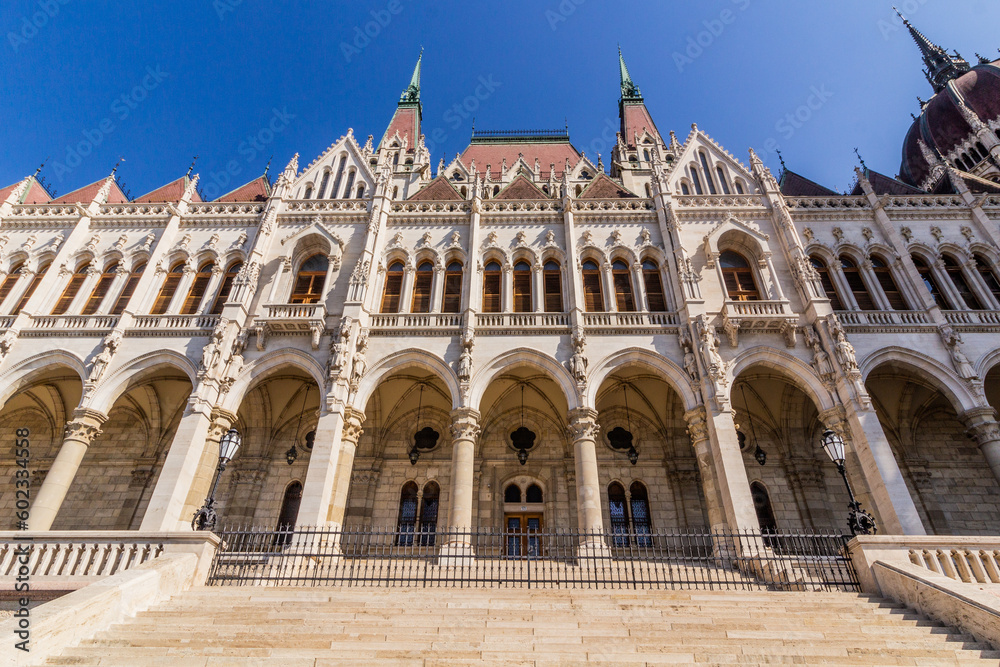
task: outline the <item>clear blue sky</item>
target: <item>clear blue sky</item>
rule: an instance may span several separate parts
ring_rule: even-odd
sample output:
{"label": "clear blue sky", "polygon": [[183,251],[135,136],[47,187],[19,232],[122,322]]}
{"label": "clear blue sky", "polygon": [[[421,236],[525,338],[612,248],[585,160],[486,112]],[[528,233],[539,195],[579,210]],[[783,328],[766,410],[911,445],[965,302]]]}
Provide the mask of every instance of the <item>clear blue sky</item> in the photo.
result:
{"label": "clear blue sky", "polygon": [[[478,129],[561,128],[568,121],[572,142],[591,156],[598,150],[609,153],[607,127],[617,124],[618,76],[616,45],[620,42],[633,77],[662,133],[673,129],[683,141],[693,121],[746,163],[747,147],[763,150],[769,138],[779,143],[789,167],[828,186],[844,190],[852,180],[856,146],[870,167],[894,175],[898,170],[902,140],[919,97],[931,96],[916,48],[893,14],[890,1],[714,0],[699,2],[572,0],[511,0],[504,2],[385,0],[370,2],[226,0],[114,2],[95,0],[3,0],[0,10],[3,75],[0,96],[0,186],[20,180],[51,155],[43,175],[62,194],[107,175],[122,154],[126,160],[118,173],[135,197],[182,175],[196,154],[203,185],[222,180],[229,165],[234,186],[259,175],[273,152],[275,173],[297,151],[305,165],[352,126],[361,142],[370,133],[381,138],[422,45],[424,49],[422,92],[425,135],[439,128],[433,162],[446,152],[449,160],[467,144],[474,115]],[[895,0],[932,40],[973,60],[975,52],[998,57],[1000,4],[990,0]],[[816,90],[822,94],[810,112],[799,110]],[[798,109],[807,122],[781,123]],[[455,104],[478,108],[472,113],[454,111]],[[376,37],[357,38],[365,28]],[[765,160],[777,170],[773,152]]]}

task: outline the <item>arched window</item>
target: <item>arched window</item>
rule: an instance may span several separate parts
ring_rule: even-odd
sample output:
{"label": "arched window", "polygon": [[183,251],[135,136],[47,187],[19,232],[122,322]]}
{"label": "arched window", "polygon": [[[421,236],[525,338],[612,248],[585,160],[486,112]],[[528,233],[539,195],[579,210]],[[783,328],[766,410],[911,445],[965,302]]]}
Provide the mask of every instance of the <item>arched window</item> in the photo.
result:
{"label": "arched window", "polygon": [[213,314],[221,314],[224,305],[229,298],[232,288],[235,279],[242,267],[242,262],[237,261],[230,265],[225,273],[218,291],[210,313]]}
{"label": "arched window", "polygon": [[695,193],[699,195],[703,195],[703,191],[700,178],[696,168],[692,166],[691,171],[692,181],[694,185]]}
{"label": "arched window", "polygon": [[727,195],[731,194],[730,190],[724,170],[721,166],[717,166],[716,170],[723,194]]}
{"label": "arched window", "polygon": [[350,194],[352,190],[356,176],[356,170],[353,168],[348,171],[347,179],[344,190],[343,198],[345,199],[350,198]]}
{"label": "arched window", "polygon": [[630,312],[635,310],[635,304],[632,287],[631,274],[628,266],[624,261],[618,260],[612,263],[612,273],[617,309],[622,312]]}
{"label": "arched window", "polygon": [[152,314],[162,314],[166,313],[175,292],[183,276],[184,262],[179,262],[172,267],[165,278],[151,311]]}
{"label": "arched window", "polygon": [[394,167],[399,165],[399,153],[397,152],[393,154],[393,160],[392,158],[393,165]]}
{"label": "arched window", "polygon": [[506,487],[504,494],[504,503],[521,503],[522,495],[520,487],[516,484],[511,484]]}
{"label": "arched window", "polygon": [[544,306],[545,312],[563,312],[563,308],[561,284],[561,270],[559,264],[552,260],[550,260],[545,263],[543,270]]}
{"label": "arched window", "polygon": [[578,198],[581,194],[583,189],[581,185],[577,185],[575,189],[575,193]]}
{"label": "arched window", "polygon": [[648,309],[651,312],[663,312],[667,310],[661,275],[658,265],[651,260],[647,259],[642,262],[643,280],[647,299]]}
{"label": "arched window", "polygon": [[277,533],[275,541],[276,545],[282,545],[286,544],[290,541],[297,518],[298,511],[301,503],[302,493],[302,483],[296,480],[289,484],[285,491],[276,528]]}
{"label": "arched window", "polygon": [[313,189],[312,185],[307,185],[305,191],[304,195],[304,199],[311,199],[313,193]]}
{"label": "arched window", "polygon": [[397,545],[402,546],[413,546],[413,534],[416,528],[418,497],[418,488],[416,482],[410,481],[403,486],[400,496],[399,511],[397,527]]}
{"label": "arched window", "polygon": [[649,537],[651,530],[649,503],[647,489],[641,482],[636,481],[631,484],[629,489],[632,526],[632,530],[636,535],[637,546],[651,546],[651,538]]}
{"label": "arched window", "polygon": [[10,315],[17,315],[25,306],[46,274],[50,264],[46,264],[37,271],[23,294],[15,308],[11,311]]}
{"label": "arched window", "polygon": [[445,274],[444,295],[443,294],[442,312],[449,313],[459,313],[461,310],[461,303],[463,276],[463,265],[457,261],[452,261],[447,267]]}
{"label": "arched window", "polygon": [[876,310],[877,306],[872,298],[864,281],[859,268],[853,260],[846,255],[840,257],[841,266],[845,276],[846,281],[852,292],[854,299],[861,310]]}
{"label": "arched window", "polygon": [[394,186],[393,189],[392,194],[392,198],[395,199],[398,197],[398,193],[399,189],[398,186]]}
{"label": "arched window", "polygon": [[871,256],[871,263],[877,280],[891,306],[895,310],[909,310],[909,307],[898,288],[892,275],[891,270],[882,258],[875,256]]}
{"label": "arched window", "polygon": [[543,493],[540,487],[536,484],[530,484],[526,491],[525,498],[527,503],[543,503]]}
{"label": "arched window", "polygon": [[63,292],[59,298],[51,314],[58,315],[66,313],[75,297],[86,279],[87,273],[87,264],[82,264],[71,277]]}
{"label": "arched window", "polygon": [[420,517],[420,542],[421,546],[433,546],[435,542],[435,535],[437,527],[437,523],[440,491],[439,486],[436,482],[430,481],[425,484],[422,495]]}
{"label": "arched window", "polygon": [[5,276],[2,282],[0,282],[0,304],[1,306],[10,293],[20,277],[20,271],[23,266],[23,262],[12,266],[10,270]]}
{"label": "arched window", "polygon": [[[341,159],[337,170],[336,179],[335,177],[331,198],[335,198],[340,191],[341,182],[344,174],[347,157],[345,154]],[[398,160],[398,153],[397,158]]]}
{"label": "arched window", "polygon": [[989,261],[983,256],[976,254],[973,258],[978,272],[989,290],[997,301],[1000,302],[1000,280],[991,268]]}
{"label": "arched window", "polygon": [[943,259],[946,272],[953,285],[959,293],[962,300],[967,308],[975,310],[982,310],[982,305],[979,299],[973,291],[967,280],[961,267],[953,257],[945,255]]}
{"label": "arched window", "polygon": [[745,194],[743,185],[741,181],[737,180],[734,184],[736,190],[738,194]]}
{"label": "arched window", "polygon": [[704,151],[699,152],[700,161],[702,165],[710,194],[718,194],[712,176],[712,174],[708,164],[707,157]]}
{"label": "arched window", "polygon": [[320,252],[306,259],[299,268],[289,303],[296,304],[309,304],[318,303],[322,297],[322,291],[329,266],[329,258]]}
{"label": "arched window", "polygon": [[832,310],[844,310],[843,302],[840,299],[834,284],[828,267],[826,263],[822,258],[815,256],[811,256],[810,261],[813,267],[817,271],[826,296],[830,301]]}
{"label": "arched window", "polygon": [[760,300],[760,293],[757,287],[753,273],[749,263],[741,254],[733,251],[726,251],[721,254],[719,259],[729,299],[736,301],[749,301]]}
{"label": "arched window", "polygon": [[772,533],[776,532],[777,527],[772,507],[767,490],[760,482],[755,481],[750,485],[752,498],[760,527],[762,533]]}
{"label": "arched window", "polygon": [[939,286],[936,281],[931,268],[922,257],[915,255],[911,255],[911,258],[923,283],[928,291],[932,296],[936,304],[943,309],[949,309],[950,306],[941,291]]}
{"label": "arched window", "polygon": [[648,183],[644,184],[644,188],[645,194],[647,198],[651,198],[652,196],[650,185]]}
{"label": "arched window", "polygon": [[397,261],[391,263],[387,270],[383,292],[381,308],[381,313],[398,313],[399,309],[404,269],[402,261]]}
{"label": "arched window", "polygon": [[364,183],[362,183],[357,186],[356,198],[361,200],[364,196],[366,187]]}
{"label": "arched window", "polygon": [[519,261],[514,265],[513,282],[513,298],[514,302],[513,307],[514,312],[531,312],[532,308],[532,274],[530,266],[526,261]]}
{"label": "arched window", "polygon": [[185,299],[182,307],[180,313],[186,315],[197,314],[211,280],[214,263],[210,261],[205,263],[200,267],[195,275],[188,293]]}
{"label": "arched window", "polygon": [[492,194],[494,197],[498,195],[500,191],[500,187],[497,185],[495,186],[494,186]]}
{"label": "arched window", "polygon": [[326,194],[331,172],[328,170],[324,170],[321,182],[315,198],[319,199],[324,199],[325,194]]}
{"label": "arched window", "polygon": [[681,190],[683,195],[688,195],[690,194],[690,190],[689,186],[685,183],[681,183]]}
{"label": "arched window", "polygon": [[648,149],[644,149],[643,151],[644,159],[646,162],[650,162],[650,154]]}
{"label": "arched window", "polygon": [[599,268],[594,261],[588,260],[583,263],[582,268],[582,272],[585,309],[588,312],[601,312],[605,311],[601,277]]}
{"label": "arched window", "polygon": [[93,289],[82,311],[82,315],[91,315],[97,312],[101,304],[105,298],[116,276],[116,263],[110,263],[105,268]]}
{"label": "arched window", "polygon": [[627,501],[624,488],[619,482],[612,482],[608,488],[608,500],[611,523],[611,531],[613,535],[613,545],[617,547],[624,547],[629,545],[629,529]]}
{"label": "arched window", "polygon": [[145,263],[141,263],[132,270],[111,311],[115,315],[123,313],[135,291],[145,269]]}
{"label": "arched window", "polygon": [[434,271],[431,261],[424,261],[417,268],[414,283],[411,313],[426,313],[430,311],[431,295]]}
{"label": "arched window", "polygon": [[486,266],[484,270],[483,281],[483,313],[497,313],[501,312],[501,281],[502,273],[500,265],[495,261],[491,261]]}

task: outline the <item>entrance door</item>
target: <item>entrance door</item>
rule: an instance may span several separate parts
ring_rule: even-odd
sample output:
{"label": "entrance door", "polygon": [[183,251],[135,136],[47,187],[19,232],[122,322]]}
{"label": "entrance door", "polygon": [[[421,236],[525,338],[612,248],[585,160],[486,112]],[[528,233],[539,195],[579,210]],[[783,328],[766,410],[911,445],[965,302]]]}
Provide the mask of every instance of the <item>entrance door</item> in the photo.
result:
{"label": "entrance door", "polygon": [[542,549],[540,533],[542,526],[542,515],[527,513],[506,513],[505,518],[505,524],[507,553],[508,557],[526,557],[531,558],[540,556]]}
{"label": "entrance door", "polygon": [[279,546],[286,544],[289,540],[293,529],[295,525],[302,496],[302,486],[300,482],[296,481],[288,486],[285,493],[279,516],[277,527],[276,544]]}

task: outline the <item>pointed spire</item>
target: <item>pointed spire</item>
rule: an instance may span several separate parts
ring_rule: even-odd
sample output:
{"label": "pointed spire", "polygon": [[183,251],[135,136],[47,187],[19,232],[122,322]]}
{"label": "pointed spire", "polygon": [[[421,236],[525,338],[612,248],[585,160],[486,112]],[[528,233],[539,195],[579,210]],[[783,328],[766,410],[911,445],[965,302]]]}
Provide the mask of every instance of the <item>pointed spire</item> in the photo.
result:
{"label": "pointed spire", "polygon": [[415,104],[419,104],[420,100],[420,86],[421,66],[423,49],[421,46],[421,51],[414,69],[409,86],[405,89],[400,98],[400,103]]}
{"label": "pointed spire", "polygon": [[620,70],[620,80],[622,100],[638,101],[642,101],[642,96],[640,91],[635,85],[630,76],[619,45],[618,50]]}
{"label": "pointed spire", "polygon": [[971,69],[969,63],[956,53],[951,56],[941,47],[933,43],[910,23],[894,6],[893,8],[909,31],[914,41],[920,50],[927,69],[923,72],[936,92],[940,92],[950,80],[957,78]]}

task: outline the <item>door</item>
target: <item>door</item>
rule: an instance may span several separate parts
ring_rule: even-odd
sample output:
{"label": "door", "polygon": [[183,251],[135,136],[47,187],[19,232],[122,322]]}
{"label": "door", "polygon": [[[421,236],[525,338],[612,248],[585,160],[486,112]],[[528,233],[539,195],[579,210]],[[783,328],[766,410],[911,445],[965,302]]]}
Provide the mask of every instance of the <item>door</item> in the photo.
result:
{"label": "door", "polygon": [[542,548],[540,532],[542,527],[542,514],[508,513],[505,518],[507,557],[524,558],[533,558],[541,556]]}
{"label": "door", "polygon": [[293,529],[295,525],[302,496],[302,486],[300,482],[296,481],[287,486],[280,512],[276,530],[279,531],[276,537],[276,542],[278,546],[286,544],[289,540]]}

